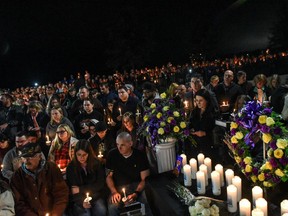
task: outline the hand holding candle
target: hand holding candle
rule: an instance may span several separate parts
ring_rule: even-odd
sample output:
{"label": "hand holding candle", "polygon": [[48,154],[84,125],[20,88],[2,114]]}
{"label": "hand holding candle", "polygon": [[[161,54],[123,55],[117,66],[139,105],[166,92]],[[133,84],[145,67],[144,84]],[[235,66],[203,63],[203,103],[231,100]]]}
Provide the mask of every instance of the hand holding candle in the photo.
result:
{"label": "hand holding candle", "polygon": [[122,115],[122,111],[120,107],[119,108],[119,113],[121,117]]}

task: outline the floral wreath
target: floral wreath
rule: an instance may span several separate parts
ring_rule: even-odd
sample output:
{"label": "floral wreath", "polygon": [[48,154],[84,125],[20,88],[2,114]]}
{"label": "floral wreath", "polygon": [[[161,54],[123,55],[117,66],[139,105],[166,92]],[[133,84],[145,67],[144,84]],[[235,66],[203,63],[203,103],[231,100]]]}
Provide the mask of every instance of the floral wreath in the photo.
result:
{"label": "floral wreath", "polygon": [[280,115],[273,112],[271,108],[266,107],[254,101],[249,101],[241,111],[235,116],[235,120],[230,124],[230,139],[227,143],[229,148],[233,154],[235,160],[240,167],[245,176],[253,182],[254,184],[266,187],[272,187],[281,182],[286,182],[288,178],[288,131],[285,126]]}

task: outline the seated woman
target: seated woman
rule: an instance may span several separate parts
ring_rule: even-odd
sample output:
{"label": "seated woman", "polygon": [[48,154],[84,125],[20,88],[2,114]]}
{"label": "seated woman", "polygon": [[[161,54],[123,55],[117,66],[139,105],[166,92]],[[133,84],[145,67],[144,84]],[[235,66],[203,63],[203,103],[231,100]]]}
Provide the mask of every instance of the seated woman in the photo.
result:
{"label": "seated woman", "polygon": [[251,98],[251,99],[255,100],[261,104],[262,104],[268,101],[270,96],[271,96],[271,90],[270,88],[266,86],[267,82],[267,77],[263,74],[257,74],[254,78],[253,80],[255,85],[255,87],[251,89],[249,95]]}
{"label": "seated woman", "polygon": [[56,131],[59,125],[62,124],[67,124],[71,129],[74,133],[74,127],[70,120],[67,118],[63,116],[63,112],[61,107],[53,107],[51,110],[51,118],[49,123],[47,124],[46,129],[46,133],[49,138],[49,140],[53,140],[54,139],[56,135]]}
{"label": "seated woman", "polygon": [[56,134],[57,134],[55,138],[52,142],[48,156],[48,160],[53,162],[57,164],[63,174],[67,173],[66,172],[66,168],[67,166],[73,158],[74,154],[74,147],[78,141],[79,140],[74,137],[74,133],[69,126],[65,124],[62,124],[57,127]]}
{"label": "seated woman", "polygon": [[[105,186],[105,174],[104,169],[100,162],[94,157],[93,152],[91,146],[89,142],[85,140],[81,140],[76,144],[75,151],[75,155],[72,161],[67,168],[67,182],[70,189],[72,195],[71,197],[72,199],[73,211],[76,215],[83,216],[94,215],[105,216],[107,211],[104,192]],[[85,199],[89,196],[93,199],[88,202]]]}
{"label": "seated woman", "polygon": [[117,134],[120,134],[122,132],[127,132],[131,135],[133,143],[133,148],[136,148],[140,150],[144,150],[144,146],[141,146],[137,137],[137,129],[135,120],[134,116],[132,112],[125,112],[122,118],[122,125],[120,130],[118,130]]}
{"label": "seated woman", "polygon": [[190,129],[191,127],[193,137],[197,143],[196,152],[197,150],[196,155],[192,155],[195,157],[198,153],[202,152],[205,156],[209,156],[212,157],[213,139],[213,134],[212,132],[215,124],[215,120],[212,113],[212,109],[210,96],[209,92],[205,89],[200,89],[196,94],[196,98],[195,98],[197,107],[196,105],[195,109],[192,112],[190,122]]}

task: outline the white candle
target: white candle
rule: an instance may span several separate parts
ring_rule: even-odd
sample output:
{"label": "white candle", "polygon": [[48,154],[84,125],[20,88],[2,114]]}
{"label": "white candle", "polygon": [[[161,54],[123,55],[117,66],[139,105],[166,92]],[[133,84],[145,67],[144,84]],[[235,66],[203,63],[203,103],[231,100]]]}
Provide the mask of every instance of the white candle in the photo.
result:
{"label": "white candle", "polygon": [[227,203],[228,211],[231,213],[233,213],[237,211],[237,190],[236,186],[235,186],[231,184],[227,188]]}
{"label": "white candle", "polygon": [[184,154],[179,155],[182,157],[182,166],[186,165],[187,163],[187,156]]}
{"label": "white candle", "polygon": [[221,194],[221,180],[219,172],[215,171],[214,170],[211,174],[212,187],[212,191],[215,196],[216,194],[216,196]]}
{"label": "white candle", "polygon": [[232,184],[236,186],[237,188],[237,201],[239,202],[241,200],[242,196],[242,181],[240,177],[238,176],[234,176],[232,179]]}
{"label": "white candle", "polygon": [[267,201],[263,198],[259,198],[257,199],[256,200],[256,208],[258,208],[262,210],[264,214],[264,216],[268,216],[268,208]]}
{"label": "white candle", "polygon": [[224,181],[223,166],[221,164],[217,164],[215,167],[215,171],[217,171],[220,175],[221,186],[224,186]]}
{"label": "white candle", "polygon": [[89,198],[89,193],[86,193],[86,198]]}
{"label": "white candle", "polygon": [[191,174],[191,169],[190,165],[187,164],[183,166],[184,176],[184,186],[190,186],[192,185]]}
{"label": "white candle", "polygon": [[123,191],[124,199],[126,200],[127,199],[125,189],[124,187],[122,190]]}
{"label": "white candle", "polygon": [[264,212],[260,209],[258,208],[256,208],[252,210],[252,216],[264,216]]}
{"label": "white candle", "polygon": [[49,137],[50,136],[46,135],[46,144],[50,144],[51,142],[49,139]]}
{"label": "white candle", "polygon": [[254,208],[255,206],[255,202],[258,198],[262,198],[263,196],[263,192],[262,188],[258,186],[254,186],[252,189],[252,198]]}
{"label": "white candle", "polygon": [[208,175],[207,166],[205,164],[201,164],[199,167],[199,171],[200,171],[204,172],[205,176],[205,186],[208,186]]}
{"label": "white candle", "polygon": [[284,213],[284,214],[281,215],[283,216],[288,216],[288,213]]}
{"label": "white candle", "polygon": [[228,185],[232,184],[232,179],[234,176],[234,171],[231,169],[227,169],[225,172],[226,185],[228,186]]}
{"label": "white candle", "polygon": [[251,214],[251,204],[249,200],[247,199],[241,199],[239,203],[239,208],[240,216],[250,216]]}
{"label": "white candle", "polygon": [[281,215],[285,213],[288,213],[288,200],[286,199],[284,200],[280,203],[281,211]]}
{"label": "white candle", "polygon": [[140,113],[139,109],[137,109],[136,116],[140,116],[141,113]]}
{"label": "white candle", "polygon": [[101,151],[99,151],[99,153],[97,157],[100,158],[104,157],[103,156]]}
{"label": "white candle", "polygon": [[204,154],[201,153],[197,155],[197,158],[199,166],[204,163],[204,158],[205,158]]}
{"label": "white candle", "polygon": [[192,179],[196,179],[196,173],[198,169],[197,168],[197,160],[195,158],[191,158],[193,159],[190,159],[189,163],[191,167],[191,169]]}
{"label": "white candle", "polygon": [[208,178],[211,178],[212,164],[212,162],[210,158],[208,157],[207,156],[204,160],[204,163],[207,167]]}
{"label": "white candle", "polygon": [[121,117],[122,116],[122,112],[120,107],[119,109],[119,113]]}
{"label": "white candle", "polygon": [[205,194],[206,191],[205,186],[205,175],[203,171],[199,171],[196,173],[197,183],[197,190],[198,194],[203,195],[201,194]]}
{"label": "white candle", "polygon": [[89,193],[86,193],[86,199],[85,197],[84,202],[86,202],[90,203],[90,202],[92,199],[93,198],[89,196]]}

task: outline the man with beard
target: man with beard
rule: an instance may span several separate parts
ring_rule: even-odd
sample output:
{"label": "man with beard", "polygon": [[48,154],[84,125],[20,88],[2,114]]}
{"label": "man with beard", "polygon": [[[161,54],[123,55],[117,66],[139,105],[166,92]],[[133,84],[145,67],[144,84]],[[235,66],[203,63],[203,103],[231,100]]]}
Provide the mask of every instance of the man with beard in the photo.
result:
{"label": "man with beard", "polygon": [[3,163],[2,174],[6,179],[10,180],[14,172],[21,166],[22,162],[19,158],[18,155],[19,148],[20,149],[29,142],[29,141],[27,137],[27,133],[25,131],[21,131],[16,134],[15,141],[16,146],[7,152],[5,156],[4,155]]}
{"label": "man with beard", "polygon": [[21,166],[14,174],[11,179],[11,187],[14,194],[16,215],[42,215],[47,214],[54,216],[58,216],[63,214],[67,205],[69,192],[66,184],[59,169],[54,162],[48,162],[41,157],[41,149],[38,143],[27,143],[18,153],[19,159],[20,157],[23,162]]}

